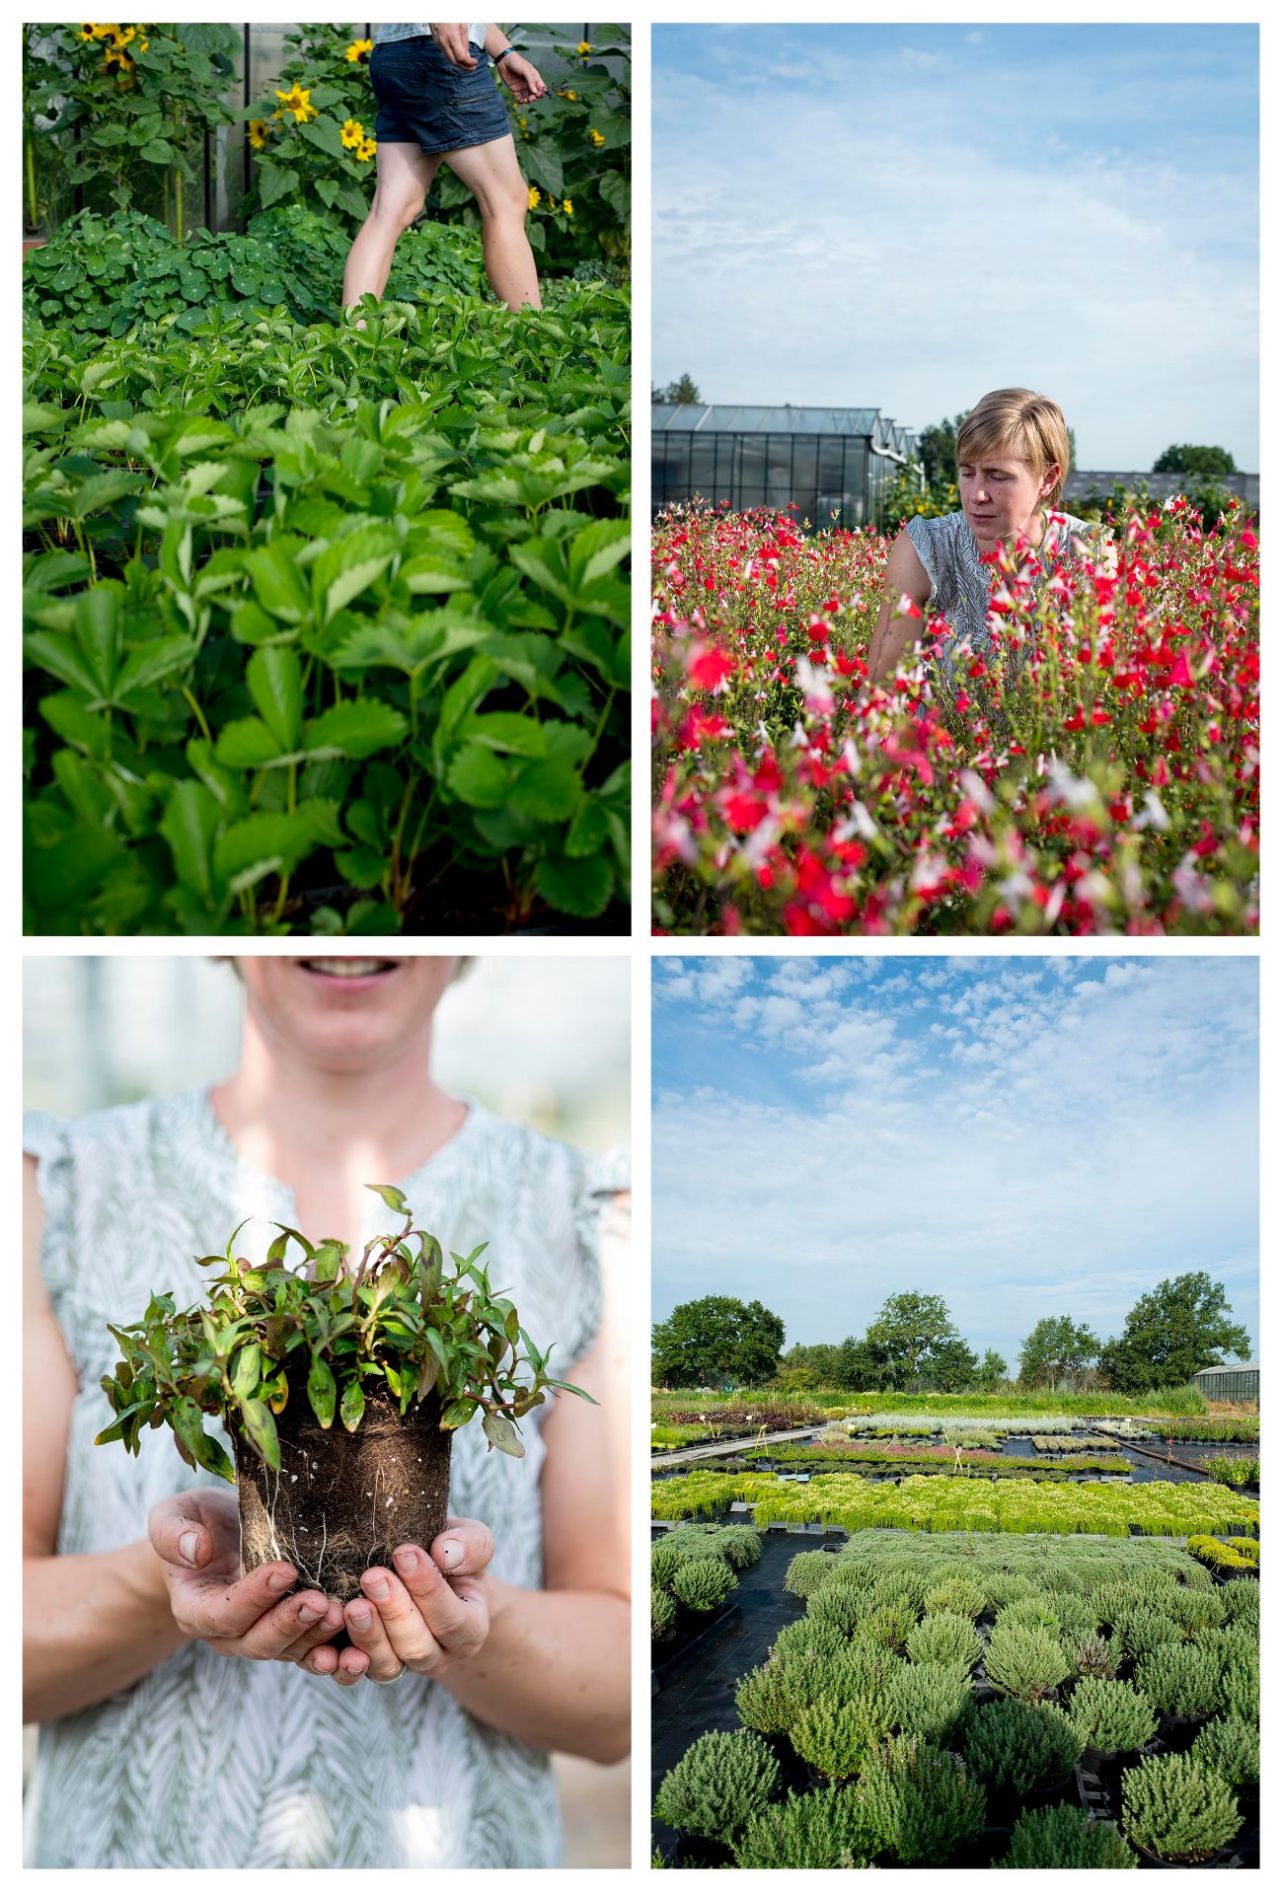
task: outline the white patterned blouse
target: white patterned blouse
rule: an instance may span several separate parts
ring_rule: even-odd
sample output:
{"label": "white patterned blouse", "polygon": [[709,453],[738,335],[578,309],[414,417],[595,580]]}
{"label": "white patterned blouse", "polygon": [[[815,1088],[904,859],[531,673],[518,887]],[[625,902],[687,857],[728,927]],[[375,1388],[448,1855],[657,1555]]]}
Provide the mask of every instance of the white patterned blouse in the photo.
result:
{"label": "white patterned blouse", "polygon": [[[394,1687],[338,1687],[291,1664],[226,1659],[193,1640],[125,1691],[41,1728],[27,1807],[27,1864],[41,1868],[541,1868],[559,1864],[562,1837],[548,1756],[475,1720],[438,1684],[410,1672]],[[204,1090],[60,1120],[39,1112],[28,1119],[25,1147],[36,1156],[46,1220],[41,1270],[81,1385],[71,1415],[58,1552],[99,1555],[145,1536],[149,1507],[167,1495],[210,1480],[181,1461],[167,1429],[143,1431],[141,1456],[91,1444],[109,1414],[99,1382],[118,1356],[106,1322],[134,1319],[153,1290],[172,1290],[180,1307],[200,1299],[204,1279],[193,1258],[222,1250],[234,1225],[252,1214],[240,1246],[253,1258],[265,1252],[270,1220],[295,1224],[291,1192],[241,1159],[217,1119]],[[585,1350],[599,1323],[598,1229],[607,1196],[626,1187],[623,1155],[587,1156],[471,1104],[461,1129],[401,1185],[422,1224],[464,1255],[484,1241],[531,1334],[554,1339],[562,1373]],[[492,1572],[519,1587],[543,1582],[539,1474],[544,1453],[536,1408],[523,1424],[527,1458],[488,1452],[479,1427],[463,1428],[454,1443],[450,1507],[489,1523],[497,1546]],[[368,1235],[381,1208],[371,1196]]]}
{"label": "white patterned blouse", "polygon": [[[990,603],[993,568],[984,562],[971,528],[963,512],[931,518],[913,517],[906,522],[906,531],[928,575],[931,589],[927,610],[948,620],[956,640],[967,639],[977,654],[988,649],[991,643]],[[1078,556],[1078,546],[1097,552],[1098,525],[1058,511],[1049,514],[1042,542],[1027,556],[1033,570],[1033,586],[1037,590],[1059,565]],[[944,668],[950,671],[947,648],[943,649]]]}

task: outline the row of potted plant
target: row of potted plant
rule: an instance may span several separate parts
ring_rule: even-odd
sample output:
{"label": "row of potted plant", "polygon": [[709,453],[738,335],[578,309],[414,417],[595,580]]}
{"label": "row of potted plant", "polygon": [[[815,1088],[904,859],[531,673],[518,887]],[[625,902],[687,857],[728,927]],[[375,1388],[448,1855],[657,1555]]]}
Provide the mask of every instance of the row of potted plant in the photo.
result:
{"label": "row of potted plant", "polygon": [[993,1449],[944,1444],[924,1446],[915,1443],[896,1445],[892,1442],[883,1444],[852,1443],[844,1445],[781,1443],[750,1449],[741,1456],[747,1462],[766,1460],[778,1466],[797,1466],[838,1470],[842,1466],[908,1467],[919,1470],[977,1467],[995,1476],[1029,1472],[1048,1477],[1063,1473],[1100,1473],[1129,1474],[1130,1464],[1124,1456],[1113,1452],[1084,1452],[1060,1455],[1049,1468],[1041,1461],[1027,1456],[997,1454]]}
{"label": "row of potted plant", "polygon": [[737,1573],[755,1564],[761,1556],[761,1542],[757,1534],[747,1526],[705,1527],[695,1525],[677,1528],[656,1541],[651,1550],[651,1631],[654,1642],[670,1640],[676,1635],[681,1611],[702,1615],[717,1610],[737,1587]]}

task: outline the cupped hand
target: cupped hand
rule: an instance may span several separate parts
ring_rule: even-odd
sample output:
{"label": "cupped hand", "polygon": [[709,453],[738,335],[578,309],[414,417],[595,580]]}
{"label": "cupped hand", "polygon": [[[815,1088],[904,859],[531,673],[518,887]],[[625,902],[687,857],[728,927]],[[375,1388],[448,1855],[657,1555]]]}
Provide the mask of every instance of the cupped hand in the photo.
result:
{"label": "cupped hand", "polygon": [[299,1574],[287,1561],[274,1561],[245,1574],[241,1566],[238,1506],[233,1492],[201,1487],[156,1503],[149,1515],[149,1541],[162,1563],[173,1618],[185,1637],[202,1640],[222,1656],[297,1662],[336,1634],[343,1622],[341,1605],[314,1588],[286,1596]]}
{"label": "cupped hand", "polygon": [[367,1676],[374,1682],[392,1682],[405,1669],[436,1678],[456,1660],[476,1655],[487,1638],[490,1618],[482,1579],[495,1550],[489,1528],[475,1520],[450,1518],[445,1531],[433,1542],[429,1555],[411,1543],[395,1549],[393,1567],[372,1567],[361,1576],[362,1597],[345,1604],[345,1622],[351,1645],[340,1652],[323,1643],[301,1657],[303,1667],[348,1686]]}
{"label": "cupped hand", "polygon": [[513,52],[507,55],[497,67],[499,75],[509,88],[518,103],[528,103],[546,96],[548,88],[537,69],[521,55]]}
{"label": "cupped hand", "polygon": [[433,38],[448,61],[455,66],[468,70],[474,70],[478,63],[470,51],[468,24],[431,24],[430,31]]}

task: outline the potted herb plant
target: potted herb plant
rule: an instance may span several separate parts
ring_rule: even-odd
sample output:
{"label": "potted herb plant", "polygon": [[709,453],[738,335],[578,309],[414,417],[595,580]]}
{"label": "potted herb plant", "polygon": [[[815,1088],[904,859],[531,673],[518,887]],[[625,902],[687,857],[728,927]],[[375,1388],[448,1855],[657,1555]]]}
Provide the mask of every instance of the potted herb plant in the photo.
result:
{"label": "potted herb plant", "polygon": [[[101,1383],[116,1416],[96,1444],[119,1440],[136,1455],[144,1426],[170,1425],[183,1460],[238,1484],[244,1569],[279,1559],[293,1563],[304,1582],[344,1602],[358,1595],[360,1574],[407,1541],[428,1547],[446,1524],[452,1434],[479,1413],[490,1446],[521,1457],[518,1422],[554,1388],[593,1398],[547,1374],[547,1357],[526,1334],[510,1299],[492,1290],[480,1248],[446,1262],[437,1238],[418,1228],[403,1194],[393,1186],[371,1186],[404,1226],[370,1241],[354,1271],[347,1268],[347,1246],[329,1238],[317,1243],[283,1225],[259,1267],[234,1254],[239,1225],[222,1255],[197,1259],[216,1271],[205,1305],[178,1312],[171,1294],[153,1295],[140,1321],[112,1329],[123,1357]],[[224,1421],[234,1446],[235,1464],[203,1425],[206,1414]],[[291,1244],[301,1247],[306,1270],[297,1274],[287,1261]]]}

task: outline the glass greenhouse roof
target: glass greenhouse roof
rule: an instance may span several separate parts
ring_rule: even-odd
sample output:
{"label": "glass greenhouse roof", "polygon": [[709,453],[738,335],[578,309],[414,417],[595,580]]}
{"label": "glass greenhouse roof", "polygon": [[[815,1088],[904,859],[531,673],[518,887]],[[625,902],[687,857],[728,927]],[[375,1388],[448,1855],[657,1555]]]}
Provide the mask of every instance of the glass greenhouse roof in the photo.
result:
{"label": "glass greenhouse roof", "polygon": [[877,407],[848,408],[781,406],[755,406],[655,403],[652,407],[652,429],[752,433],[872,436],[883,424]]}

